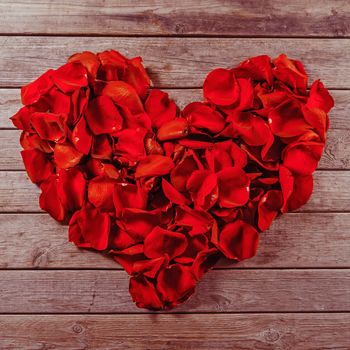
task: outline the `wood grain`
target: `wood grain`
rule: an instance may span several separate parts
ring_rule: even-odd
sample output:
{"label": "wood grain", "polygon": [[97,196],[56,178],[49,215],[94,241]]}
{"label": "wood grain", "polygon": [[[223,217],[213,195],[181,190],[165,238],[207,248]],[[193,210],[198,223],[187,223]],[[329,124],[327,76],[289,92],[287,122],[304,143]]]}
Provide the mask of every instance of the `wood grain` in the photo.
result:
{"label": "wood grain", "polygon": [[[176,308],[175,312],[301,312],[350,311],[350,270],[271,270],[217,270],[207,273],[200,281],[195,294],[188,302]],[[16,271],[2,270],[0,274],[0,284],[1,296],[0,313],[121,313],[130,312],[141,313],[146,311],[139,309],[131,303],[128,292],[128,277],[125,271],[97,270],[20,270]]]}
{"label": "wood grain", "polygon": [[331,2],[324,0],[295,1],[281,0],[277,3],[271,0],[256,1],[182,0],[174,2],[170,0],[140,1],[119,0],[116,4],[113,0],[63,1],[58,2],[48,0],[34,1],[4,1],[0,5],[0,11],[3,15],[0,27],[0,33],[53,34],[74,34],[143,35],[240,35],[275,36],[349,36],[350,8],[347,0],[339,0]]}
{"label": "wood grain", "polygon": [[[344,90],[331,90],[330,92],[335,101],[335,105],[330,114],[331,130],[337,129],[346,130],[350,129],[348,118],[350,107],[350,91]],[[20,99],[20,89],[0,89],[0,128],[6,128],[13,129],[14,127],[9,118],[17,112],[22,107]],[[203,101],[202,89],[164,89],[176,103],[180,109],[184,108],[189,103],[196,101]]]}
{"label": "wood grain", "polygon": [[[320,170],[315,172],[314,181],[314,192],[310,200],[300,211],[314,211],[318,212],[327,211],[337,212],[342,211],[349,212],[350,195],[350,191],[346,190],[350,187],[350,171],[324,171]],[[0,171],[0,212],[36,212],[40,211],[38,204],[38,199],[39,189],[30,182],[25,172]]]}
{"label": "wood grain", "polygon": [[350,66],[348,62],[348,54],[350,50],[350,39],[305,39],[211,38],[183,38],[155,37],[151,38],[73,37],[38,37],[2,36],[0,40],[0,87],[18,87],[31,81],[50,68],[55,68],[63,64],[70,55],[83,50],[100,51],[108,49],[118,50],[129,57],[136,56],[142,56],[155,86],[160,87],[201,87],[205,77],[213,68],[234,66],[243,60],[256,55],[268,54],[273,57],[283,53],[303,61],[311,81],[321,78],[328,88],[350,88]]}
{"label": "wood grain", "polygon": [[52,349],[78,350],[87,349],[104,350],[108,349],[137,350],[147,349],[158,350],[175,350],[179,349],[194,350],[211,350],[215,349],[230,350],[257,350],[272,349],[281,350],[285,349],[302,350],[347,350],[350,319],[350,315],[341,313],[325,314],[326,313],[312,314],[278,313],[280,314],[250,314],[240,315],[234,314],[160,315],[16,315],[0,316],[0,327],[2,335],[0,339],[0,348],[4,350],[13,349],[29,349],[33,350]]}
{"label": "wood grain", "polygon": [[[319,169],[350,169],[350,140],[349,136],[350,130],[330,129],[327,136],[327,141],[323,156],[322,157],[319,164]],[[18,130],[2,130],[0,133],[0,170],[24,170],[24,167],[20,152],[22,148],[19,143],[20,131]]]}
{"label": "wood grain", "polygon": [[[323,267],[342,268],[350,267],[350,213],[326,213],[321,215],[316,213],[290,213],[275,220],[270,229],[261,235],[260,244],[257,256],[253,258],[234,264],[227,261],[221,261],[217,267],[222,268],[317,268]],[[2,228],[0,232],[0,269],[21,269],[42,268],[46,269],[71,268],[77,269],[86,268],[120,269],[119,265],[108,256],[89,250],[78,248],[68,241],[68,227],[60,224],[55,221],[46,214],[0,214],[0,224]]]}

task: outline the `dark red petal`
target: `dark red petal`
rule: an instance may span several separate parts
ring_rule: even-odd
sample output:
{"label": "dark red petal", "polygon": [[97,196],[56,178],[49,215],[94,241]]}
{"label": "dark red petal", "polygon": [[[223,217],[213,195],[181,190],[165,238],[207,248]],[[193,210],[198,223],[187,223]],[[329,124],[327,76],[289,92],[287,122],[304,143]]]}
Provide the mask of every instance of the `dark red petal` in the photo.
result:
{"label": "dark red petal", "polygon": [[261,118],[250,113],[246,112],[235,112],[230,115],[227,119],[231,122],[231,129],[233,132],[232,137],[239,136],[249,145],[254,146],[264,145],[268,140],[271,132],[267,123]]}
{"label": "dark red petal", "polygon": [[90,180],[88,187],[88,198],[91,203],[96,207],[100,208],[101,211],[106,212],[113,212],[114,210],[113,196],[114,188],[117,182],[115,179],[108,178],[107,176],[101,175]]}
{"label": "dark red petal", "polygon": [[56,70],[52,73],[51,78],[55,84],[59,89],[65,93],[69,93],[82,87],[86,87],[88,84],[87,73],[86,69],[82,64],[78,63],[67,63]]}
{"label": "dark red petal", "polygon": [[85,118],[81,118],[75,126],[71,134],[71,140],[76,149],[80,152],[86,155],[89,154],[91,148],[92,142],[92,135],[86,123]]}
{"label": "dark red petal", "polygon": [[307,102],[307,106],[310,108],[316,108],[321,109],[326,113],[327,113],[332,109],[334,105],[334,101],[332,97],[324,86],[323,83],[318,80],[316,80],[312,85],[310,89],[310,95]]}
{"label": "dark red petal", "polygon": [[123,120],[118,110],[111,99],[106,96],[98,96],[90,102],[85,114],[87,122],[92,132],[96,135],[107,133],[111,134],[117,132],[122,128]]}
{"label": "dark red petal", "polygon": [[145,209],[147,203],[148,195],[147,191],[143,188],[142,188],[137,184],[119,183],[115,185],[113,196],[113,199],[116,210],[119,212],[125,208],[132,208]]}
{"label": "dark red petal", "polygon": [[289,169],[292,173],[300,175],[309,175],[313,173],[316,169],[319,161],[321,157],[324,145],[320,143],[312,142],[307,142],[303,143],[294,143],[289,145],[284,149],[282,158],[283,160],[283,165]]}
{"label": "dark red petal", "polygon": [[238,101],[239,97],[239,87],[237,82],[233,71],[228,69],[218,68],[209,73],[206,78],[203,85],[203,91],[205,99],[215,104],[225,106],[231,105]]}
{"label": "dark red petal", "polygon": [[231,208],[244,205],[248,201],[249,197],[249,193],[250,179],[242,169],[234,167],[230,167],[222,170],[216,174],[218,179],[219,193],[218,203],[220,207]]}
{"label": "dark red petal", "polygon": [[263,231],[268,229],[275,218],[278,214],[281,208],[283,203],[283,199],[282,192],[278,190],[270,190],[263,195],[260,200],[258,206],[258,225],[259,229]]}
{"label": "dark red petal", "polygon": [[147,277],[151,278],[155,278],[155,277],[161,268],[166,266],[169,262],[169,258],[167,257],[158,257],[160,258],[150,259],[140,260],[136,261],[133,265],[133,273],[138,274],[142,274]]}
{"label": "dark red petal", "polygon": [[46,154],[38,150],[25,150],[21,151],[21,155],[27,172],[29,177],[33,183],[38,183],[47,179],[51,175],[53,174],[53,166],[51,162],[47,158]]}
{"label": "dark red petal", "polygon": [[225,119],[220,113],[216,111],[211,107],[203,103],[199,102],[193,102],[186,106],[182,112],[183,117],[186,118],[191,126],[200,129],[204,129],[215,134],[219,132],[224,128],[225,124]]}
{"label": "dark red petal", "polygon": [[119,132],[117,136],[118,136],[118,140],[115,146],[115,153],[135,162],[141,159],[146,155],[144,141],[145,136],[147,131],[139,128],[134,130],[132,129],[125,129]]}
{"label": "dark red petal", "polygon": [[77,168],[71,168],[69,169],[62,169],[58,171],[57,178],[57,192],[61,202],[67,211],[72,212],[82,207],[85,198],[86,186],[86,181],[84,176],[82,172]]}
{"label": "dark red petal", "polygon": [[73,63],[79,63],[83,65],[89,74],[90,77],[93,81],[96,77],[97,72],[100,65],[100,62],[97,56],[93,53],[88,51],[85,51],[81,53],[77,53],[71,56],[68,60],[68,62]]}
{"label": "dark red petal", "polygon": [[186,185],[188,179],[194,171],[199,169],[200,165],[194,153],[187,153],[181,161],[177,163],[173,170],[171,171],[170,175],[170,179],[173,186],[179,191],[186,191]]}
{"label": "dark red petal", "polygon": [[273,80],[272,70],[270,57],[266,55],[259,55],[261,56],[252,57],[241,63],[238,67],[234,69],[237,77],[242,77],[248,79],[252,79],[258,81],[266,81],[270,85],[272,84]]}
{"label": "dark red petal", "polygon": [[217,179],[216,174],[209,170],[195,170],[189,178],[187,182],[187,189],[191,195],[192,199],[197,207],[207,210],[211,208],[214,205],[218,198],[218,192]]}
{"label": "dark red petal", "polygon": [[203,275],[205,273],[209,270],[214,267],[215,263],[216,264],[220,257],[216,248],[211,248],[211,249],[200,251],[196,257],[192,265],[192,271],[198,281]]}
{"label": "dark red petal", "polygon": [[86,204],[78,211],[73,215],[69,223],[69,240],[79,247],[86,248],[93,248],[97,250],[103,250],[107,248],[109,239],[110,225],[110,219],[108,214],[100,212],[99,210],[88,204]]}
{"label": "dark red petal", "polygon": [[152,122],[152,126],[157,129],[167,122],[174,119],[177,113],[176,109],[176,105],[173,100],[169,99],[168,94],[162,91],[157,89],[152,89],[145,103],[145,108]]}
{"label": "dark red petal", "polygon": [[45,181],[41,183],[40,187],[42,191],[39,200],[39,204],[42,209],[50,214],[55,220],[60,221],[64,221],[67,213],[59,197],[57,189],[57,178],[54,174]]}
{"label": "dark red petal", "polygon": [[161,221],[161,213],[157,210],[149,211],[151,210],[144,210],[136,208],[126,208],[121,211],[120,218],[118,221],[118,225],[122,227],[131,237],[138,241],[143,241],[157,225],[159,225]]}
{"label": "dark red petal", "polygon": [[97,159],[110,160],[111,160],[112,156],[112,151],[111,138],[109,135],[105,134],[100,134],[102,135],[97,135],[92,138],[91,158],[92,157]]}
{"label": "dark red petal", "polygon": [[149,279],[142,275],[130,278],[130,282],[129,291],[131,295],[133,300],[139,308],[145,308],[155,310],[163,309],[164,305],[159,296],[154,286]]}
{"label": "dark red petal", "polygon": [[133,274],[134,270],[134,263],[138,261],[146,259],[145,255],[143,253],[143,244],[137,244],[120,251],[110,251],[114,258],[125,270],[129,275]]}
{"label": "dark red petal", "polygon": [[307,87],[307,76],[304,68],[301,62],[296,60],[290,60],[286,55],[282,54],[273,60],[274,67],[273,71],[273,75],[278,79],[286,84],[290,86],[295,90],[300,90],[301,92],[305,92]]}
{"label": "dark red petal", "polygon": [[144,243],[144,254],[149,258],[157,258],[166,255],[171,259],[182,254],[186,250],[187,246],[187,238],[183,233],[179,233],[166,230],[162,229],[161,227],[157,226],[146,237]]}
{"label": "dark red petal", "polygon": [[163,178],[162,181],[162,188],[164,195],[168,198],[170,202],[180,205],[189,205],[191,201],[176,189],[168,182]]}
{"label": "dark red petal", "polygon": [[295,210],[306,204],[310,197],[312,193],[313,187],[313,179],[312,175],[301,176],[295,175],[293,176],[291,172],[288,169],[281,165],[280,168],[280,180],[283,197],[283,203],[282,212],[286,212],[290,211]]}
{"label": "dark red petal", "polygon": [[136,169],[135,178],[146,177],[156,176],[160,176],[168,174],[174,167],[174,164],[170,157],[159,155],[149,155],[142,159],[139,163]]}
{"label": "dark red petal", "polygon": [[66,121],[64,117],[60,115],[49,113],[36,112],[32,114],[31,119],[31,124],[38,134],[42,139],[57,142],[64,140],[66,136],[67,130]]}
{"label": "dark red petal", "polygon": [[303,115],[302,111],[300,107],[295,101],[291,100],[286,100],[274,109],[272,109],[268,115],[270,127],[274,134],[280,137],[291,137],[300,135],[311,129],[311,125],[306,122]]}
{"label": "dark red petal", "polygon": [[112,99],[114,103],[120,106],[129,110],[133,114],[140,114],[144,112],[144,108],[139,96],[134,88],[130,85],[122,81],[111,81],[106,83],[102,89],[102,93],[101,94],[106,96]]}
{"label": "dark red petal", "polygon": [[74,146],[68,143],[64,143],[60,144],[56,144],[54,151],[54,161],[57,167],[64,169],[68,168],[73,167],[78,164],[83,156],[83,154],[74,148]]}
{"label": "dark red petal", "polygon": [[157,138],[158,140],[163,142],[164,141],[173,140],[177,139],[182,138],[188,135],[188,124],[186,120],[182,118],[176,118],[163,124],[158,130],[157,134]]}
{"label": "dark red petal", "polygon": [[233,222],[226,224],[222,231],[220,235],[219,242],[219,248],[221,251],[227,258],[240,260],[247,259],[253,257],[256,253],[258,245],[259,237],[258,233],[254,227],[246,223],[241,220],[237,220]]}
{"label": "dark red petal", "polygon": [[195,278],[190,268],[179,264],[175,264],[160,271],[157,280],[157,290],[161,295],[164,301],[169,302],[171,307],[176,305],[188,299],[193,293],[195,288],[196,282]]}
{"label": "dark red petal", "polygon": [[52,70],[48,70],[47,72],[34,81],[25,86],[21,88],[21,92],[22,104],[24,105],[28,105],[36,103],[40,98],[43,94],[45,94],[53,85],[53,81],[52,83],[51,77],[54,71]]}
{"label": "dark red petal", "polygon": [[142,63],[142,57],[136,57],[128,61],[124,74],[123,78],[126,82],[134,87],[140,97],[144,98],[147,92],[150,87],[150,79]]}

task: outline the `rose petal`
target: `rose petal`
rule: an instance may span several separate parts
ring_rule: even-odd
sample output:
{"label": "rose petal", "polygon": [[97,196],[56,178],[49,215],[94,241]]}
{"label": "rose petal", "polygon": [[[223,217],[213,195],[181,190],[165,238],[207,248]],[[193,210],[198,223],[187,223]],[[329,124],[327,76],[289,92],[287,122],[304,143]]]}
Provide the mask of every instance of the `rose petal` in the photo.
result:
{"label": "rose petal", "polygon": [[182,138],[188,135],[188,124],[186,120],[182,118],[176,118],[163,124],[158,130],[157,135],[157,139],[160,141],[165,141],[177,139]]}
{"label": "rose petal", "polygon": [[189,205],[191,201],[182,194],[168,182],[163,178],[162,181],[162,189],[165,196],[173,203],[180,205]]}
{"label": "rose petal", "polygon": [[99,210],[88,204],[85,204],[82,208],[73,215],[69,223],[69,241],[72,242],[79,247],[86,248],[92,248],[98,250],[103,250],[107,248],[108,244],[110,228],[110,219],[108,214],[100,212]]}
{"label": "rose petal", "polygon": [[59,168],[64,169],[70,168],[76,166],[80,161],[83,156],[83,154],[74,148],[74,146],[68,143],[63,143],[61,144],[56,144],[54,151],[54,159],[55,163]]}
{"label": "rose petal", "polygon": [[258,233],[254,227],[246,223],[241,220],[237,220],[233,222],[226,224],[222,231],[220,235],[219,242],[219,248],[226,257],[230,259],[240,260],[247,259],[253,257],[256,253],[258,245],[259,237]]}
{"label": "rose petal", "polygon": [[85,118],[81,118],[75,126],[71,134],[71,140],[76,149],[80,152],[86,155],[89,154],[91,148],[92,142],[92,135],[86,123]]}
{"label": "rose petal", "polygon": [[250,182],[249,178],[243,170],[239,168],[233,167],[229,167],[231,168],[226,168],[217,173],[217,178],[219,190],[218,204],[220,207],[231,208],[244,205],[248,201],[249,197],[249,190]]}
{"label": "rose petal", "polygon": [[129,291],[131,295],[133,300],[139,308],[145,308],[155,310],[163,309],[164,307],[163,303],[160,298],[153,284],[143,275],[139,275],[130,279]]}
{"label": "rose petal", "polygon": [[260,200],[258,206],[258,226],[262,231],[267,230],[270,226],[272,222],[277,216],[281,208],[283,203],[283,199],[282,192],[278,190],[270,190],[263,195]]}
{"label": "rose petal", "polygon": [[188,299],[193,293],[195,288],[196,282],[195,278],[190,268],[179,264],[174,264],[160,271],[157,280],[157,290],[161,295],[164,301],[165,301],[171,305],[168,306],[172,307]]}
{"label": "rose petal", "polygon": [[67,127],[65,123],[65,119],[63,116],[51,113],[36,112],[31,115],[31,123],[33,127],[42,139],[57,142],[63,141],[65,139],[67,131]]}
{"label": "rose petal", "polygon": [[311,86],[310,91],[310,95],[307,102],[307,106],[310,108],[316,108],[321,109],[326,113],[327,113],[332,109],[334,105],[334,101],[332,97],[324,86],[322,82],[319,81],[321,80],[316,80]]}
{"label": "rose petal", "polygon": [[105,212],[113,212],[114,210],[113,196],[114,188],[117,182],[115,179],[111,179],[104,175],[101,175],[90,180],[88,187],[88,198],[91,203],[102,211]]}
{"label": "rose petal", "polygon": [[227,106],[233,104],[238,101],[239,97],[239,86],[237,82],[233,71],[228,69],[219,68],[210,72],[207,76],[204,82],[203,87],[203,92],[205,99],[217,105]]}
{"label": "rose petal", "polygon": [[186,118],[191,126],[200,129],[204,129],[210,132],[215,134],[219,132],[224,128],[225,124],[225,119],[220,113],[216,111],[211,107],[203,103],[199,102],[194,102],[187,105],[182,112],[183,117]]}
{"label": "rose petal", "polygon": [[155,176],[160,176],[168,174],[174,167],[173,161],[168,157],[160,155],[149,155],[142,159],[139,163],[136,169],[135,178]]}
{"label": "rose petal", "polygon": [[25,150],[21,151],[21,155],[27,172],[29,177],[33,183],[39,183],[47,179],[51,175],[53,174],[53,164],[49,161],[44,153],[38,150]]}
{"label": "rose petal", "polygon": [[85,68],[82,64],[78,63],[67,63],[56,70],[52,73],[51,78],[55,84],[59,89],[65,93],[69,93],[88,85],[87,72]]}
{"label": "rose petal", "polygon": [[176,105],[173,100],[169,99],[169,95],[163,91],[156,89],[152,89],[145,103],[145,108],[152,122],[152,126],[157,129],[161,127],[165,123],[174,119],[175,119],[177,113],[176,109]]}
{"label": "rose petal", "polygon": [[186,236],[182,233],[174,232],[162,229],[161,227],[157,226],[146,237],[144,241],[144,254],[149,258],[156,258],[164,256],[166,254],[172,259],[177,256],[181,255],[187,248],[187,240]]}

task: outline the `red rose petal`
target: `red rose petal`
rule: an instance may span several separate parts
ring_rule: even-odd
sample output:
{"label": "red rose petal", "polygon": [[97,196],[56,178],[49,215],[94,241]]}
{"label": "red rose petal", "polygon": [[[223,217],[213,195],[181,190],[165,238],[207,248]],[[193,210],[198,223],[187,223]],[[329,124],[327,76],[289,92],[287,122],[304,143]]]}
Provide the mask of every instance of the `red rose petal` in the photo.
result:
{"label": "red rose petal", "polygon": [[63,116],[51,113],[43,113],[37,112],[32,114],[31,119],[31,124],[38,134],[42,139],[57,142],[63,141],[66,136],[67,131],[67,127],[65,124],[65,119]]}
{"label": "red rose petal", "polygon": [[240,220],[237,220],[233,222],[226,224],[222,231],[220,235],[219,242],[219,248],[222,252],[227,258],[232,259],[240,260],[247,259],[253,257],[256,253],[259,239],[259,235],[256,229],[252,226]]}
{"label": "red rose petal", "polygon": [[218,68],[209,73],[206,78],[203,85],[203,93],[205,98],[209,101],[213,103],[218,105],[225,106],[231,105],[238,101],[239,95],[240,90],[233,71],[228,69]]}
{"label": "red rose petal", "polygon": [[249,190],[250,182],[249,178],[241,168],[231,167],[222,170],[215,175],[217,175],[219,190],[218,204],[220,207],[231,208],[244,205],[248,201],[249,197]]}
{"label": "red rose petal", "polygon": [[162,189],[164,193],[165,196],[173,203],[180,205],[186,205],[190,204],[191,201],[178,191],[168,182],[163,178],[162,181]]}
{"label": "red rose petal", "polygon": [[145,308],[153,310],[158,310],[163,308],[164,306],[153,284],[143,275],[139,275],[130,279],[130,284],[129,291],[131,295],[133,300],[139,308]]}
{"label": "red rose petal", "polygon": [[47,179],[53,172],[53,164],[49,161],[44,153],[38,150],[32,150],[25,150],[21,151],[21,155],[27,172],[29,177],[33,183],[38,183]]}
{"label": "red rose petal", "polygon": [[75,212],[70,221],[69,226],[69,240],[79,247],[86,248],[92,248],[98,250],[102,250],[107,249],[110,229],[110,219],[108,214],[100,212],[99,210],[88,204],[86,204],[80,210]]}
{"label": "red rose petal", "polygon": [[182,113],[183,117],[186,118],[191,126],[200,129],[204,129],[209,131],[215,134],[219,132],[224,128],[225,124],[225,120],[221,114],[216,111],[211,107],[203,103],[199,102],[193,102],[185,107]]}
{"label": "red rose petal", "polygon": [[122,127],[123,120],[118,110],[110,98],[105,96],[99,96],[92,100],[89,104],[89,106],[86,112],[86,120],[92,132],[96,135],[109,133],[110,134],[120,130]]}
{"label": "red rose petal", "polygon": [[157,225],[146,237],[144,241],[144,254],[149,258],[157,258],[166,255],[171,259],[182,254],[186,250],[187,246],[187,241],[186,237],[183,233],[179,233],[165,230],[158,226]]}
{"label": "red rose petal", "polygon": [[157,290],[161,295],[163,300],[169,303],[173,306],[188,299],[193,293],[195,288],[196,282],[195,278],[190,268],[179,264],[175,264],[160,271],[157,280]]}
{"label": "red rose petal", "polygon": [[271,190],[265,193],[261,198],[258,205],[258,225],[261,231],[267,230],[270,226],[273,220],[277,217],[278,213],[281,208],[283,203],[283,199],[281,191],[275,190]]}
{"label": "red rose petal", "polygon": [[157,89],[152,89],[145,103],[145,108],[152,122],[152,126],[157,129],[161,127],[165,123],[175,119],[177,113],[175,104],[173,100],[169,99],[168,94],[162,91]]}
{"label": "red rose petal", "polygon": [[77,165],[80,161],[83,156],[83,154],[74,148],[71,144],[67,143],[63,143],[61,144],[56,144],[54,151],[54,160],[56,165],[60,168],[65,169],[73,167]]}
{"label": "red rose petal", "polygon": [[145,177],[166,175],[174,168],[174,164],[171,158],[165,156],[159,155],[147,155],[144,159],[140,161],[136,169],[135,178]]}
{"label": "red rose petal", "polygon": [[52,73],[51,78],[55,84],[61,91],[65,93],[69,93],[82,87],[86,87],[88,84],[87,76],[87,72],[84,66],[79,63],[67,63],[56,70]]}

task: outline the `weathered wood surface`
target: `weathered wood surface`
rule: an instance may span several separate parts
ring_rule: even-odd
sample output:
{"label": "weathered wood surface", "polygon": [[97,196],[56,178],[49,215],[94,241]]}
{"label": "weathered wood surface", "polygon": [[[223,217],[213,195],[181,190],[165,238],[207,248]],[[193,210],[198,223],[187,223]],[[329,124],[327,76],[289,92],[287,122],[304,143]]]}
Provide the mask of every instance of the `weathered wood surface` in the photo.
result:
{"label": "weathered wood surface", "polygon": [[0,25],[0,33],[51,34],[62,34],[133,35],[237,35],[270,36],[326,36],[335,37],[348,36],[350,32],[350,8],[347,0],[328,1],[324,0],[294,1],[283,0],[276,2],[271,0],[253,1],[187,0],[174,1],[170,0],[142,1],[136,1],[120,0],[116,2],[112,0],[62,1],[43,0],[39,1],[17,1],[3,0],[0,4],[0,11],[3,15]]}
{"label": "weathered wood surface", "polygon": [[[337,129],[346,130],[350,129],[349,117],[350,103],[350,91],[344,90],[331,90],[330,92],[335,101],[335,105],[330,114],[331,130]],[[13,89],[0,89],[0,128],[6,128],[13,129],[14,127],[9,118],[17,112],[22,107],[20,99],[20,90],[15,88]],[[164,89],[176,103],[180,109],[184,108],[189,103],[196,101],[203,101],[202,89]]]}
{"label": "weathered wood surface", "polygon": [[[350,200],[350,171],[324,171],[320,170],[315,172],[314,177],[314,191],[309,202],[299,210],[306,211],[322,212],[327,211],[336,212],[343,211],[347,212],[350,210],[349,206]],[[31,183],[24,171],[0,171],[0,212],[36,212],[40,211],[38,204],[38,195],[40,191],[35,185]]]}
{"label": "weathered wood surface", "polygon": [[[323,156],[322,157],[319,164],[319,169],[350,169],[350,137],[349,139],[350,130],[330,129],[327,136],[327,141]],[[2,130],[0,133],[0,170],[23,170],[24,167],[20,152],[22,148],[19,143],[20,131],[18,130]]]}
{"label": "weathered wood surface", "polygon": [[243,60],[256,55],[268,54],[272,57],[284,53],[303,62],[309,75],[311,81],[321,78],[328,88],[350,88],[350,67],[348,60],[350,49],[350,39],[296,39],[228,38],[177,38],[151,37],[147,38],[123,37],[118,38],[108,37],[39,37],[1,36],[0,41],[0,87],[18,87],[31,81],[50,68],[56,68],[65,62],[72,53],[85,50],[98,51],[109,49],[118,50],[129,57],[136,56],[142,56],[155,86],[162,87],[201,87],[205,77],[213,68],[234,66]]}
{"label": "weathered wood surface", "polygon": [[[217,270],[210,272],[203,277],[191,299],[174,310],[176,312],[301,312],[350,311],[350,270],[327,269],[311,270],[271,270]],[[128,277],[125,271],[99,270],[22,270],[18,271],[2,270],[0,274],[0,284],[1,296],[0,313],[125,313],[129,312],[142,313],[146,311],[137,308],[131,301],[128,292]]]}
{"label": "weathered wood surface", "polygon": [[[321,215],[317,213],[291,213],[275,220],[270,229],[261,235],[260,244],[257,256],[236,264],[223,261],[216,267],[220,268],[321,268],[345,268],[350,267],[350,213],[326,213]],[[93,251],[78,248],[68,241],[68,227],[56,222],[46,214],[0,214],[0,230],[0,269],[25,269],[40,268],[49,269],[70,268],[77,269],[81,268],[120,269],[120,266],[109,257]]]}
{"label": "weathered wood surface", "polygon": [[202,349],[207,350],[219,349],[226,350],[264,350],[268,349],[319,350],[349,350],[348,335],[350,331],[350,315],[341,313],[328,314],[324,313],[310,314],[280,313],[278,314],[209,314],[185,315],[181,314],[171,315],[55,315],[12,315],[0,316],[0,327],[1,331],[0,344],[0,349],[29,349],[33,350],[50,349],[80,350],[87,349],[103,350],[108,349],[137,350],[147,349],[158,350],[175,350],[179,349],[194,350]]}

